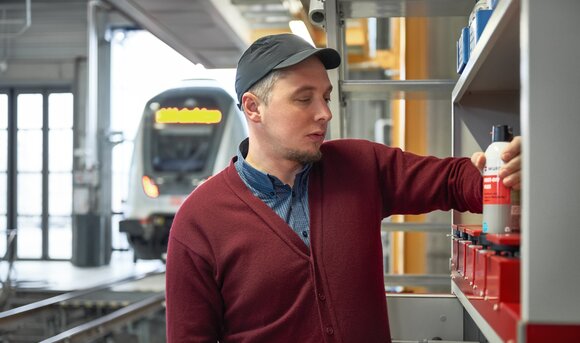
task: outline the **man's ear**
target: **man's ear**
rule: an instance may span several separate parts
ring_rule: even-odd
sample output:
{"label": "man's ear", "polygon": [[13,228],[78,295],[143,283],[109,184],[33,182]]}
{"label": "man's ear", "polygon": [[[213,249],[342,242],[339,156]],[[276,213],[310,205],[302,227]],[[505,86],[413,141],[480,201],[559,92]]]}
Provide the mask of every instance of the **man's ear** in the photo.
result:
{"label": "man's ear", "polygon": [[260,105],[260,99],[255,95],[249,92],[245,92],[242,97],[242,106],[246,115],[250,121],[257,122],[261,122],[261,115],[259,107]]}

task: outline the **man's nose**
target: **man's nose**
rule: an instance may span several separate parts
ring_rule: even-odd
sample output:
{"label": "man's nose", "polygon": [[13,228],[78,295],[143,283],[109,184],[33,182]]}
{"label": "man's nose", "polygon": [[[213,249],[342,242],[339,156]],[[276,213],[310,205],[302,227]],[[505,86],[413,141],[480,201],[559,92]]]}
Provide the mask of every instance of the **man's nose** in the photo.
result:
{"label": "man's nose", "polygon": [[321,101],[318,109],[317,110],[317,114],[316,119],[317,121],[321,120],[327,122],[331,120],[332,118],[332,112],[331,112],[327,102],[325,101],[327,100],[322,100],[324,101]]}

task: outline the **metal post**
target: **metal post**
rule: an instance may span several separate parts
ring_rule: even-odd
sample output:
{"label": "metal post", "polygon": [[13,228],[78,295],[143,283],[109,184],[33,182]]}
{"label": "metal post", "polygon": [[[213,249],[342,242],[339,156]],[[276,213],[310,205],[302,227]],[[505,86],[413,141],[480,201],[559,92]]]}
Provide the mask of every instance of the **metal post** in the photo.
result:
{"label": "metal post", "polygon": [[13,261],[17,255],[17,251],[16,242],[17,238],[13,233],[17,232],[17,183],[17,124],[17,109],[16,92],[11,88],[8,94],[8,128],[7,133],[8,139],[7,146],[8,148],[7,157],[7,225],[8,237],[13,237],[8,242],[6,257],[6,261]]}
{"label": "metal post", "polygon": [[344,26],[344,22],[340,15],[338,5],[336,0],[327,0],[324,2],[325,26],[327,37],[327,46],[336,50],[341,54],[342,62],[339,68],[328,71],[330,80],[334,87],[331,97],[330,107],[333,114],[333,119],[330,123],[330,139],[336,139],[341,138],[345,136],[345,112],[343,95],[341,89],[341,80],[344,80],[347,61],[347,55],[344,49],[344,36],[342,31]]}
{"label": "metal post", "polygon": [[105,29],[103,8],[109,8],[103,6],[100,1],[91,1],[88,5],[87,15],[88,49],[86,104],[83,120],[84,126],[75,132],[84,138],[76,141],[81,146],[75,147],[75,151],[83,151],[74,169],[73,198],[74,203],[73,214],[73,246],[72,263],[78,266],[96,266],[105,265],[110,262],[111,248],[111,179],[110,175],[111,161],[110,144],[103,143],[109,124],[109,105],[110,99],[108,78],[110,73],[110,52],[108,44],[100,44]]}

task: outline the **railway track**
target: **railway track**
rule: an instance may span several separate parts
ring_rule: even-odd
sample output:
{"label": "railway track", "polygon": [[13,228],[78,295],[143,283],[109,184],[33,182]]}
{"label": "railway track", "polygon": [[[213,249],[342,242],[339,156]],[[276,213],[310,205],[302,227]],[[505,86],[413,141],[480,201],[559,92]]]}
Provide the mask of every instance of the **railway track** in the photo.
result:
{"label": "railway track", "polygon": [[82,290],[59,294],[0,312],[0,342],[20,343],[37,342],[120,342],[124,343],[141,342],[163,342],[165,338],[165,298],[164,283],[165,277],[164,268],[152,272],[123,279]]}

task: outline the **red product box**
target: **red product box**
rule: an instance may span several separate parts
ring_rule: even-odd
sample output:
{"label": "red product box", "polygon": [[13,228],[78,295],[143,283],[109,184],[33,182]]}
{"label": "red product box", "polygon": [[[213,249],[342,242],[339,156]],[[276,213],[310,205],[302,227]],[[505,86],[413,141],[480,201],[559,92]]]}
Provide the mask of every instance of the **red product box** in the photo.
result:
{"label": "red product box", "polygon": [[482,230],[481,225],[476,225],[478,226],[473,226],[467,227],[464,229],[465,233],[466,233],[470,236],[475,237],[473,238],[478,237],[482,234]]}
{"label": "red product box", "polygon": [[458,248],[459,243],[458,243],[460,239],[456,237],[453,237],[452,240],[452,251],[451,266],[451,270],[453,271],[457,271],[458,267],[458,252],[459,246]]}
{"label": "red product box", "polygon": [[486,237],[489,242],[499,245],[512,246],[520,246],[520,241],[521,241],[519,233],[509,233],[505,234],[488,234]]}
{"label": "red product box", "polygon": [[465,264],[466,260],[467,248],[472,242],[469,240],[459,240],[458,245],[458,256],[457,260],[458,262],[457,266],[457,270],[460,275],[464,276],[465,270]]}
{"label": "red product box", "polygon": [[465,265],[465,273],[464,278],[469,282],[470,286],[473,286],[474,278],[474,274],[476,266],[476,253],[484,247],[480,245],[474,245],[472,244],[467,246],[466,260]]}
{"label": "red product box", "polygon": [[475,255],[475,259],[474,278],[473,291],[475,295],[480,296],[484,296],[485,294],[487,273],[489,261],[489,257],[494,255],[495,252],[491,250],[478,250]]}
{"label": "red product box", "polygon": [[513,303],[520,303],[520,259],[495,255],[489,257],[485,291],[486,298],[492,302]]}

